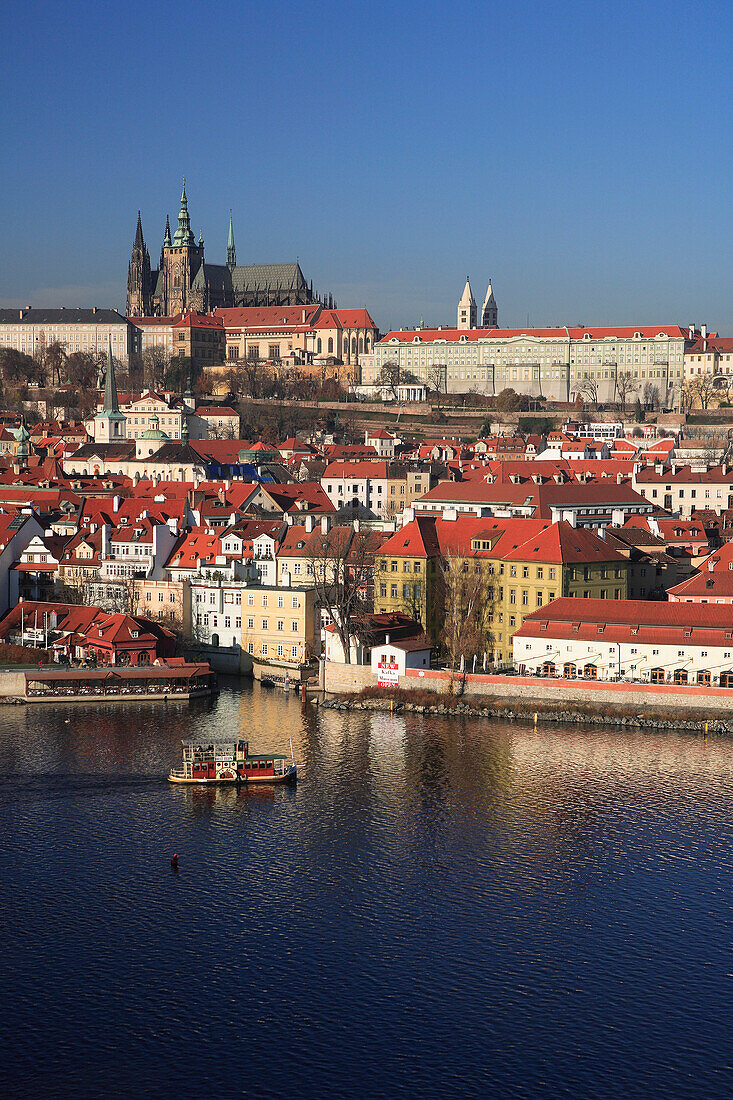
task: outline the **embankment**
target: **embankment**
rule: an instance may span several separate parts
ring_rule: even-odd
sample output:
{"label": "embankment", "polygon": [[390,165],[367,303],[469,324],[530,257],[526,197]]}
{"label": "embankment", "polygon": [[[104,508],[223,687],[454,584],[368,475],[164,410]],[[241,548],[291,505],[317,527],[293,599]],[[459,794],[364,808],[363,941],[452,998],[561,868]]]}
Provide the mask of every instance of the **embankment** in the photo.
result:
{"label": "embankment", "polygon": [[441,670],[407,670],[396,689],[377,687],[368,667],[326,663],[325,686],[327,694],[337,696],[334,700],[326,699],[323,705],[362,709],[390,709],[390,703],[408,710],[439,714],[473,714],[477,716],[532,719],[536,712],[540,721],[601,723],[705,730],[706,722],[710,732],[733,732],[733,690],[695,685],[609,683],[586,681],[550,680],[530,677],[459,674]]}

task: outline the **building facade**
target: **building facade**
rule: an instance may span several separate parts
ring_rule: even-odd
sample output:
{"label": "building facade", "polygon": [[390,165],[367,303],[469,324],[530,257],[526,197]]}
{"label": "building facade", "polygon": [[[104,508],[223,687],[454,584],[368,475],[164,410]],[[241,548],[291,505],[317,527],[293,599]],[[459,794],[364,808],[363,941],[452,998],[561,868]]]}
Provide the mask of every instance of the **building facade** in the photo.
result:
{"label": "building facade", "polygon": [[494,395],[507,388],[538,397],[567,402],[579,395],[589,399],[590,387],[594,387],[599,402],[618,400],[619,379],[627,374],[642,391],[647,381],[657,388],[662,404],[672,404],[683,382],[686,330],[674,325],[631,328],[562,327],[542,329],[440,328],[390,331],[378,342],[372,353],[361,358],[362,384],[377,384],[384,366],[391,364],[435,389],[437,378],[445,392],[476,392]]}
{"label": "building facade", "polygon": [[27,307],[22,309],[0,309],[0,347],[13,348],[32,356],[40,356],[46,347],[55,342],[62,344],[67,355],[81,351],[102,357],[111,348],[113,357],[126,364],[131,356],[141,351],[140,334],[131,322],[114,310],[96,308],[65,308],[51,309]]}

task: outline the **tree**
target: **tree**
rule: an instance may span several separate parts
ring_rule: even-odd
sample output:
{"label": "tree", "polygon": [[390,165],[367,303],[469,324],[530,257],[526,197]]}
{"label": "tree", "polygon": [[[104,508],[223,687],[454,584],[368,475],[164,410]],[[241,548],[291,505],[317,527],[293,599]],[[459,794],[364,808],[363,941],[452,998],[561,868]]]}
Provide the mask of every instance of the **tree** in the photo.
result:
{"label": "tree", "polygon": [[45,347],[42,356],[42,364],[49,378],[51,386],[56,385],[61,385],[61,379],[66,359],[66,345],[58,341],[53,341]]}
{"label": "tree", "polygon": [[25,353],[12,348],[0,348],[0,371],[5,382],[26,382],[35,376],[38,365],[34,359]]}
{"label": "tree", "polygon": [[510,412],[519,411],[522,405],[522,395],[518,394],[513,388],[509,387],[502,390],[495,398],[494,404],[497,411],[506,412]]}
{"label": "tree", "polygon": [[695,399],[695,395],[690,383],[691,382],[685,382],[681,388],[679,400],[680,412],[686,415],[690,412],[694,404]]}
{"label": "tree", "polygon": [[639,423],[643,423],[645,419],[645,415],[640,399],[637,397],[635,404],[634,413],[635,420]]}
{"label": "tree", "polygon": [[598,381],[592,376],[587,376],[578,383],[576,387],[576,392],[582,396],[586,400],[593,405],[596,410],[598,409]]}
{"label": "tree", "polygon": [[479,561],[449,554],[441,562],[441,572],[444,594],[444,623],[441,633],[441,639],[446,648],[451,666],[455,668],[459,664],[461,656],[467,659],[493,648],[493,640],[488,626],[493,600],[493,589],[482,569]]}
{"label": "tree", "polygon": [[692,379],[689,384],[691,392],[696,400],[699,401],[700,407],[704,410],[708,409],[710,402],[716,391],[711,374],[702,374]]}
{"label": "tree", "polygon": [[654,383],[647,381],[644,386],[643,393],[643,400],[645,408],[652,411],[659,405],[659,392],[658,387],[654,385]]}
{"label": "tree", "polygon": [[67,382],[80,390],[96,388],[99,366],[99,360],[93,353],[81,351],[72,353],[65,361],[65,371]]}
{"label": "tree", "polygon": [[437,363],[432,363],[427,367],[426,382],[429,390],[435,393],[436,397],[436,409],[439,414],[441,410],[441,393],[447,393],[447,368],[445,364]]}
{"label": "tree", "polygon": [[401,377],[399,365],[394,362],[387,362],[382,367],[379,376],[379,383],[383,386],[388,387],[395,401],[398,395],[397,391]]}
{"label": "tree", "polygon": [[341,642],[346,663],[350,663],[350,638],[359,628],[359,622],[368,609],[367,594],[373,580],[374,560],[373,542],[368,531],[355,531],[350,527],[341,526],[325,531],[318,528],[311,534],[307,552],[307,561],[314,589],[317,607],[328,612]]}
{"label": "tree", "polygon": [[163,347],[159,345],[153,345],[145,349],[142,356],[143,372],[143,385],[149,389],[155,390],[162,387],[170,361],[170,357]]}
{"label": "tree", "polygon": [[622,415],[626,414],[626,406],[628,398],[636,392],[638,388],[638,383],[630,371],[622,371],[617,373],[615,381],[616,391],[620,402]]}

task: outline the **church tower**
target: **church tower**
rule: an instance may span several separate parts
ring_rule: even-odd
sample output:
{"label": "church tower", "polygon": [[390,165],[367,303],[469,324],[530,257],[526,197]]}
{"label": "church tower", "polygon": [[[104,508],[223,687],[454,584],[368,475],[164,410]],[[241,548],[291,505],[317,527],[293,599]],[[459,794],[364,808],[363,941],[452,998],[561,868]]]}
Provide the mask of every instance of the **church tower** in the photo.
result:
{"label": "church tower", "polygon": [[141,222],[141,215],[139,210],[135,239],[128,269],[128,275],[126,309],[127,316],[149,316],[152,312],[152,283],[150,259],[144,240]]}
{"label": "church tower", "polygon": [[488,287],[482,308],[482,313],[481,328],[498,328],[498,311],[496,302],[493,291],[491,279],[489,279]]}
{"label": "church tower", "polygon": [[230,209],[230,216],[226,255],[226,265],[230,270],[236,266],[236,253],[233,228],[232,213]]}
{"label": "church tower", "polygon": [[469,277],[467,276],[464,290],[458,305],[457,314],[457,330],[464,330],[475,329],[477,326],[477,309],[476,302],[473,296],[470,284]]}
{"label": "church tower", "polygon": [[103,410],[94,417],[93,423],[94,441],[100,443],[122,442],[126,439],[127,431],[127,419],[119,408],[113,358],[110,339],[108,347],[107,365],[105,375],[105,389]]}
{"label": "church tower", "polygon": [[184,177],[181,199],[181,206],[178,218],[178,225],[171,243],[169,227],[167,222],[162,258],[162,266],[166,291],[165,314],[169,316],[185,311],[189,303],[191,285],[203,261],[203,245],[197,246],[193,232],[191,231]]}

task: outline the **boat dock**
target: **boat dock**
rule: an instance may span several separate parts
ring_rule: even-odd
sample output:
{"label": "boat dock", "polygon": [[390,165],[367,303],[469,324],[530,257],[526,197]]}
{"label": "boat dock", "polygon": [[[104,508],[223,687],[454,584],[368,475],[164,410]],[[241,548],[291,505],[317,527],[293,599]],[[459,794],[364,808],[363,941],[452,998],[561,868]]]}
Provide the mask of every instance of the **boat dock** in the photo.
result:
{"label": "boat dock", "polygon": [[159,701],[163,702],[169,699],[185,699],[217,691],[217,678],[207,664],[180,664],[173,667],[119,667],[94,670],[86,669],[50,670],[46,668],[24,672],[25,692],[21,697],[26,703],[116,701],[120,702]]}

